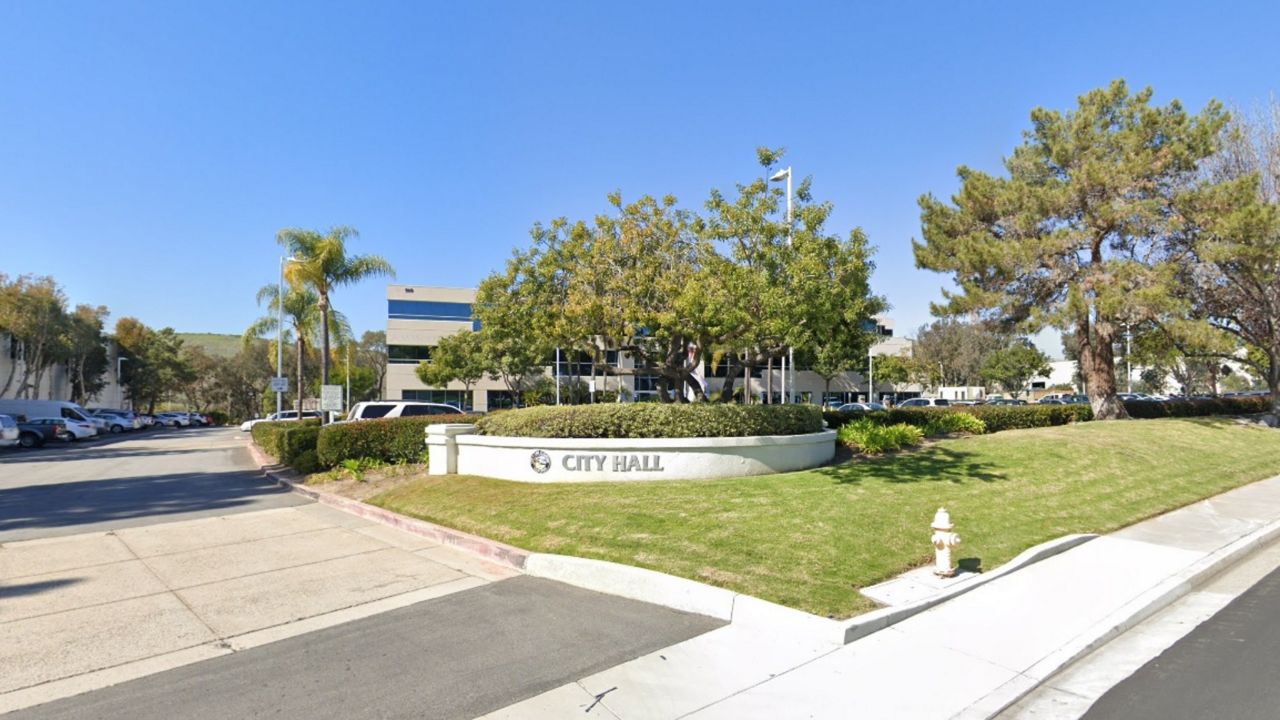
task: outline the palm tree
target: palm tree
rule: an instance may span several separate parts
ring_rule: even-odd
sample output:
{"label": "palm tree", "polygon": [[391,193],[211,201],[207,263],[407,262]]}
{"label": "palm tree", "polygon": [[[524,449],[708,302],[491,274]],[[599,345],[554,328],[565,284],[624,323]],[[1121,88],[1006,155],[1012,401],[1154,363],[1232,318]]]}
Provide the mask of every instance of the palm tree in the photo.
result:
{"label": "palm tree", "polygon": [[[290,287],[285,291],[283,313],[287,327],[285,334],[297,340],[297,387],[296,408],[301,418],[302,402],[305,392],[303,361],[308,341],[314,345],[316,340],[321,334],[322,321],[317,294],[309,288]],[[277,332],[279,312],[279,287],[275,284],[267,284],[257,292],[257,301],[260,306],[266,300],[269,314],[254,321],[244,333],[243,340],[247,346],[252,339]],[[328,319],[328,330],[337,338],[348,338],[351,333],[345,317],[340,313],[334,312]]]}
{"label": "palm tree", "polygon": [[309,288],[316,293],[321,314],[322,350],[322,384],[328,384],[331,364],[328,320],[331,310],[330,293],[337,287],[354,284],[362,280],[375,277],[395,277],[394,269],[386,259],[376,255],[347,256],[346,241],[359,235],[355,229],[345,226],[336,226],[323,235],[315,231],[289,227],[277,233],[277,240],[297,261],[286,267],[286,275],[291,283]]}

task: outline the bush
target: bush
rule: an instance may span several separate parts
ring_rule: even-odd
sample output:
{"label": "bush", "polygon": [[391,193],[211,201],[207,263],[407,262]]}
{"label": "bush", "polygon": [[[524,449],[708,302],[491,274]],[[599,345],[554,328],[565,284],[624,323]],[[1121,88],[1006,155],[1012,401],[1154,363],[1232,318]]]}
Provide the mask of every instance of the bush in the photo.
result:
{"label": "bush", "polygon": [[309,419],[301,421],[259,422],[254,424],[251,430],[251,436],[255,444],[269,455],[278,459],[282,456],[279,444],[280,439],[284,432],[300,426],[319,426],[319,419]]}
{"label": "bush", "polygon": [[292,460],[291,465],[296,471],[302,474],[310,474],[318,471],[320,468],[316,451],[312,449],[301,452]]}
{"label": "bush", "polygon": [[843,424],[838,433],[838,439],[855,450],[865,454],[877,454],[920,445],[923,441],[924,435],[920,428],[903,423],[888,425],[881,424],[870,418],[862,418]]}
{"label": "bush", "polygon": [[230,420],[229,414],[220,410],[210,410],[208,413],[212,419],[213,425],[218,426],[224,426],[228,424]]}
{"label": "bush", "polygon": [[341,464],[344,460],[370,458],[389,463],[419,462],[426,456],[425,429],[427,425],[441,423],[470,423],[475,421],[475,416],[465,415],[437,415],[432,416],[368,420],[332,424],[321,429],[316,447],[319,462],[322,468],[329,468]]}
{"label": "bush", "polygon": [[494,413],[476,421],[477,432],[484,435],[552,438],[649,438],[734,437],[801,434],[819,432],[823,429],[821,410],[816,405],[766,405],[629,403],[568,406],[543,406]]}
{"label": "bush", "polygon": [[1134,418],[1144,419],[1170,417],[1183,417],[1264,413],[1270,410],[1270,396],[1248,396],[1246,397],[1223,397],[1200,400],[1173,400],[1160,402],[1144,401],[1128,401],[1124,403],[1127,412]]}
{"label": "bush", "polygon": [[317,449],[317,441],[321,428],[316,425],[285,423],[294,426],[285,429],[277,435],[278,458],[283,464],[293,465],[299,456],[307,452],[315,453]]}
{"label": "bush", "polygon": [[968,413],[958,412],[951,412],[947,413],[936,413],[933,417],[929,418],[923,427],[924,434],[930,437],[955,433],[982,434],[986,433],[986,424],[976,416]]}
{"label": "bush", "polygon": [[1092,411],[1088,405],[979,405],[971,406],[892,408],[886,411],[857,413],[824,412],[824,418],[830,427],[838,428],[849,422],[865,418],[881,424],[906,424],[924,428],[931,422],[965,422],[961,421],[943,421],[937,420],[948,415],[962,414],[972,416],[982,421],[986,432],[991,433],[1007,430],[1063,425],[1092,419]]}

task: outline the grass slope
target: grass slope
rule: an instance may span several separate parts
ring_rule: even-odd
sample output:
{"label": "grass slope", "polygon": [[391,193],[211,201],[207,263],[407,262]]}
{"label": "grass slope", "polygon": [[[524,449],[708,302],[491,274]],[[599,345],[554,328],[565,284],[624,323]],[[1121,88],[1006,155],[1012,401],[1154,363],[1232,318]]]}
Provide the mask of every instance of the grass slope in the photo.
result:
{"label": "grass slope", "polygon": [[931,561],[929,522],[938,506],[947,506],[963,539],[957,557],[991,570],[1032,545],[1073,532],[1108,532],[1238,486],[1280,473],[1280,433],[1216,418],[1087,423],[943,441],[912,453],[787,474],[716,481],[536,485],[460,476],[420,478],[369,499],[373,504],[532,550],[627,563],[726,587],[821,615],[848,617],[874,608],[857,590]]}
{"label": "grass slope", "polygon": [[187,345],[199,346],[209,355],[226,358],[234,357],[241,348],[242,337],[238,335],[206,333],[177,333],[176,335]]}

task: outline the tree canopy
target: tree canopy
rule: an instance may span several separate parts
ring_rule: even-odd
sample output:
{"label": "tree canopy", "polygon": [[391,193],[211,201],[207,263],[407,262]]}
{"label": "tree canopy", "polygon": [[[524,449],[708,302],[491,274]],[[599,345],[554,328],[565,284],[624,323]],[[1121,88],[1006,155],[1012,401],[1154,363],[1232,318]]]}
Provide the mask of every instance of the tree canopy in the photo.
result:
{"label": "tree canopy", "polygon": [[934,309],[941,314],[977,313],[984,318],[1028,333],[1048,325],[1075,333],[1081,348],[1081,367],[1096,417],[1104,419],[1126,416],[1116,394],[1113,345],[1124,323],[1148,322],[1169,312],[1181,221],[1174,204],[1191,188],[1201,162],[1213,154],[1227,117],[1219,104],[1211,101],[1199,115],[1189,115],[1177,101],[1156,107],[1149,88],[1133,93],[1122,80],[1109,86],[1080,96],[1076,110],[1064,112],[1039,108],[1031,113],[1032,128],[1004,164],[1007,176],[995,176],[963,166],[958,171],[962,188],[947,203],[927,194],[921,198],[923,241],[912,241],[918,267],[950,273],[959,290],[945,292],[946,302]]}

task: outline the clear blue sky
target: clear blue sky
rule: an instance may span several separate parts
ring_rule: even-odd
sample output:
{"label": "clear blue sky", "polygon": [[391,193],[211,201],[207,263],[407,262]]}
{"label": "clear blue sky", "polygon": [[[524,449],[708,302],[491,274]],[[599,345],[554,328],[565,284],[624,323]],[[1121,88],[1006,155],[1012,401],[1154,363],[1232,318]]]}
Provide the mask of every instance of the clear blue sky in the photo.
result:
{"label": "clear blue sky", "polygon": [[[614,188],[628,197],[670,193],[698,207],[711,189],[754,177],[756,145],[785,146],[798,175],[813,175],[816,196],[835,202],[834,231],[863,226],[879,249],[874,287],[889,298],[901,333],[924,324],[946,278],[915,269],[908,241],[919,234],[918,195],[952,193],[959,163],[994,171],[1018,140],[1033,106],[1070,107],[1077,95],[1121,77],[1198,111],[1209,98],[1251,106],[1278,90],[1280,63],[1274,40],[1280,12],[1274,3],[910,3],[866,3],[525,2],[491,3],[57,2],[0,0],[0,272],[52,274],[74,301],[108,305],[114,314],[184,331],[238,333],[262,312],[253,303],[256,288],[275,281],[280,250],[272,238],[281,227],[351,224],[363,234],[352,250],[385,255],[405,283],[473,286],[526,240],[533,221],[594,215]],[[358,331],[385,327],[384,283],[373,281],[334,298]]]}

